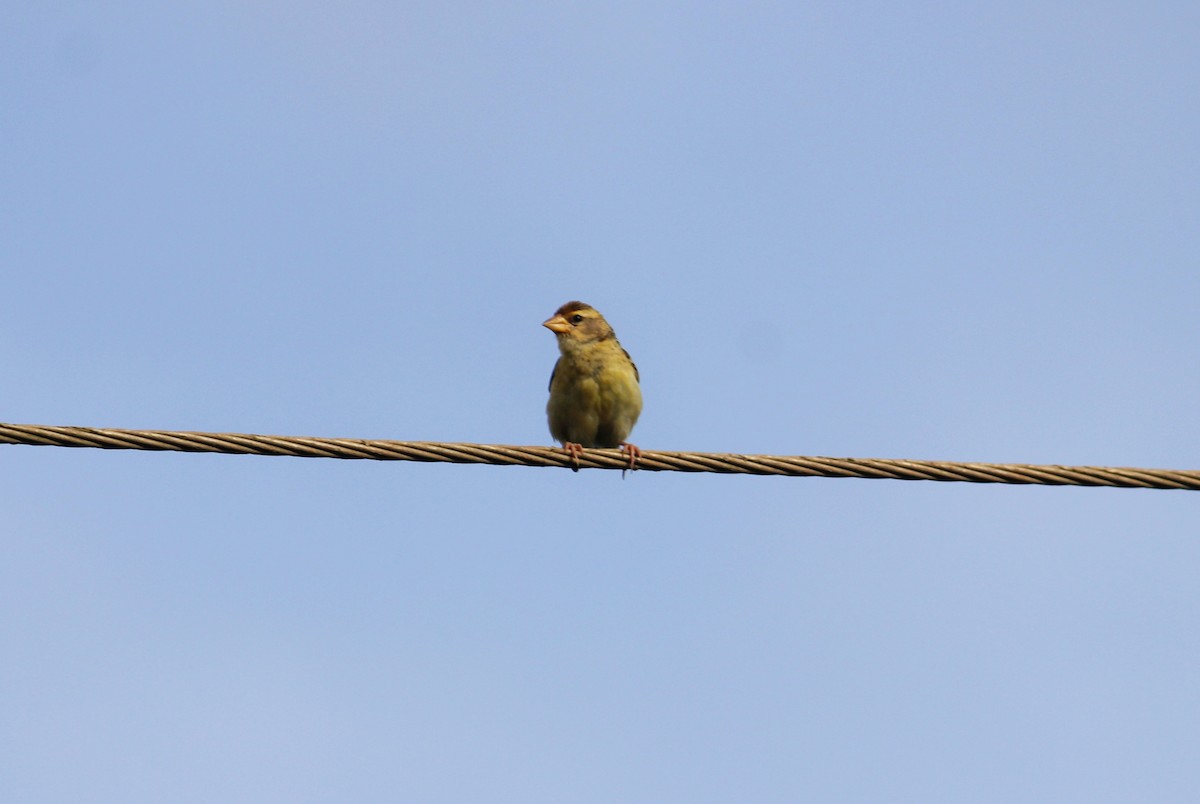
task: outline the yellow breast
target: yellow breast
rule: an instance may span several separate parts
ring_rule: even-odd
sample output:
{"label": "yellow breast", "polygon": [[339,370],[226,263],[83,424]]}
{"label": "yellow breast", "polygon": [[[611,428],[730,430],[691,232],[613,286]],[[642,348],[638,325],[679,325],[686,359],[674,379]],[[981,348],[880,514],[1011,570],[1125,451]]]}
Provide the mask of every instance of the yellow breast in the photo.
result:
{"label": "yellow breast", "polygon": [[563,356],[556,366],[547,407],[548,419],[552,436],[558,441],[579,443],[586,448],[606,448],[617,447],[627,440],[641,412],[642,400],[636,369],[614,338],[586,350]]}

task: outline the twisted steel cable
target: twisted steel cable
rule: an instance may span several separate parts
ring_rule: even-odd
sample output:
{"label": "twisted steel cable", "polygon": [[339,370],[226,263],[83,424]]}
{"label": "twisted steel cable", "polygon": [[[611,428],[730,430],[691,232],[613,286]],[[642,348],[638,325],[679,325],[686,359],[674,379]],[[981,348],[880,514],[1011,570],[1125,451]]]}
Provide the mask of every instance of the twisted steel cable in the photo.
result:
{"label": "twisted steel cable", "polygon": [[[8,424],[0,423],[0,444],[219,453],[351,459],[392,460],[576,468],[573,461],[562,449],[547,447],[309,437]],[[951,481],[986,483],[1092,486],[1136,488],[1200,490],[1200,471],[1076,466],[975,463],[893,459],[870,459],[684,452],[643,451],[637,470],[815,477]],[[627,469],[627,457],[617,449],[585,449],[578,468]]]}

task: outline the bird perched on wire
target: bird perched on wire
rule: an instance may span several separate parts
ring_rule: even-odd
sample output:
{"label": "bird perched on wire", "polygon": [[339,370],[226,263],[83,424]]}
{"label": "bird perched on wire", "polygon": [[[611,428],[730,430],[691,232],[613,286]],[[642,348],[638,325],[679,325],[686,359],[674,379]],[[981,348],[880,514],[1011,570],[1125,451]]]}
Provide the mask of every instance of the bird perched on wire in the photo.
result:
{"label": "bird perched on wire", "polygon": [[571,301],[562,306],[543,325],[555,333],[561,353],[550,378],[547,412],[550,433],[572,457],[578,470],[579,458],[584,448],[620,448],[627,453],[631,470],[642,452],[627,440],[643,408],[637,367],[617,339],[612,328],[599,312],[583,302]]}

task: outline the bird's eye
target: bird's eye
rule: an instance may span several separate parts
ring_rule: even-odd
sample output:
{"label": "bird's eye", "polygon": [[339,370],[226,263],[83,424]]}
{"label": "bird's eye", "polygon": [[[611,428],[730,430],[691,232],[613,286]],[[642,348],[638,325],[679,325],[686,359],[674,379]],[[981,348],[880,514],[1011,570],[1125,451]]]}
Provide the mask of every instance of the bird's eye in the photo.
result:
{"label": "bird's eye", "polygon": [[573,324],[577,324],[583,321],[584,317],[580,314],[576,313],[578,314],[573,315],[570,320]]}

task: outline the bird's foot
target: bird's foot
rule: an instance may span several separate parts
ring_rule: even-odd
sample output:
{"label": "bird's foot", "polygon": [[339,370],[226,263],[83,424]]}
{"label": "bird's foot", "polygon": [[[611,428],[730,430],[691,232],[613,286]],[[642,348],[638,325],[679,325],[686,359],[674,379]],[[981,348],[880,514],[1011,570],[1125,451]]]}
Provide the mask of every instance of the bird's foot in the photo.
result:
{"label": "bird's foot", "polygon": [[580,443],[572,442],[563,442],[563,449],[572,459],[574,465],[572,471],[579,471],[580,458],[583,452],[583,448]]}
{"label": "bird's foot", "polygon": [[628,442],[621,442],[620,449],[627,454],[629,462],[627,469],[633,471],[636,467],[636,462],[642,455],[640,448]]}

